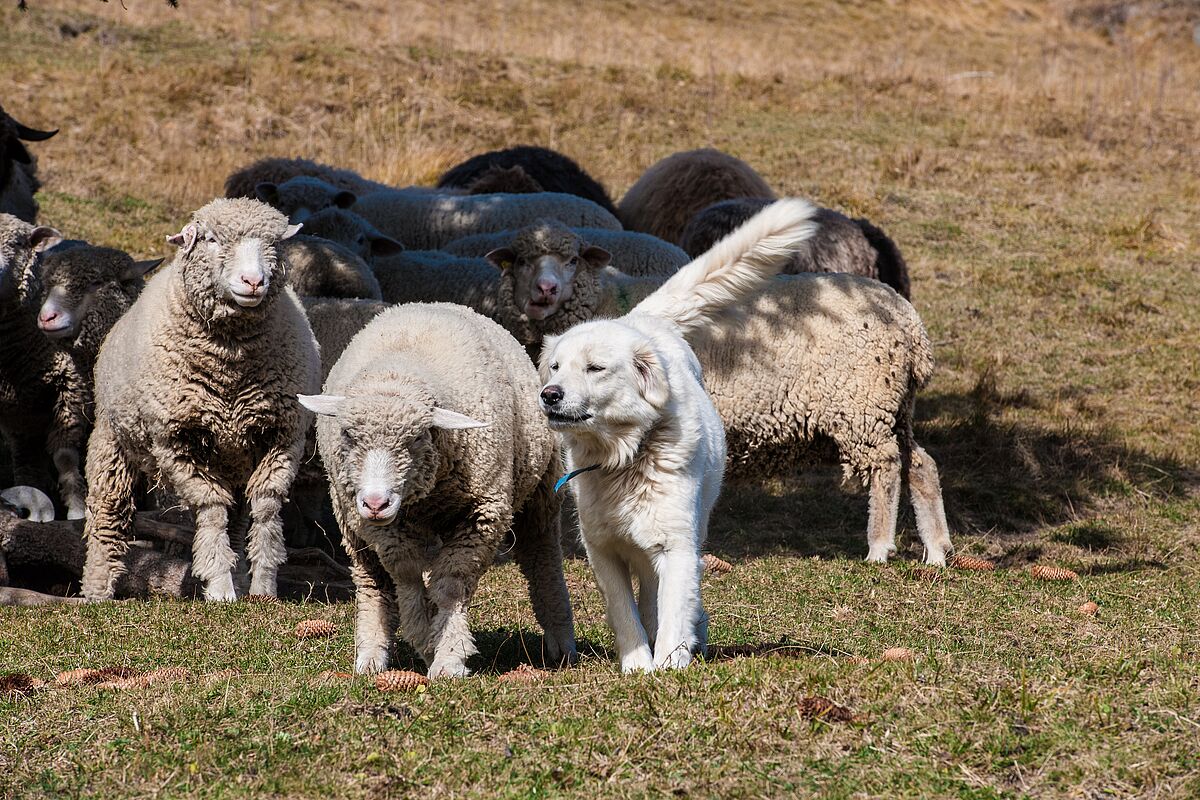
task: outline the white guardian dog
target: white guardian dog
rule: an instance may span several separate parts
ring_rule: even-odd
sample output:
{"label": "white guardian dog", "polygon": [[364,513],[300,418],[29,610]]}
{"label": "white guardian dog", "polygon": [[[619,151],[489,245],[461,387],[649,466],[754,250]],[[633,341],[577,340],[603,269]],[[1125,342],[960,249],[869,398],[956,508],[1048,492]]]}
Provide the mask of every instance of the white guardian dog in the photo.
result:
{"label": "white guardian dog", "polygon": [[[541,356],[541,407],[552,429],[562,433],[568,470],[556,488],[569,481],[576,499],[583,542],[606,606],[623,672],[685,667],[707,644],[707,618],[700,599],[701,553],[710,515],[721,488],[726,452],[723,425],[703,385],[701,367],[684,337],[719,319],[723,311],[757,292],[815,232],[814,207],[800,199],[783,199],[771,205],[682,269],[623,318],[579,324],[558,337],[546,337]],[[631,576],[637,575],[640,589],[635,601]],[[764,365],[764,380],[772,380],[770,365]]]}

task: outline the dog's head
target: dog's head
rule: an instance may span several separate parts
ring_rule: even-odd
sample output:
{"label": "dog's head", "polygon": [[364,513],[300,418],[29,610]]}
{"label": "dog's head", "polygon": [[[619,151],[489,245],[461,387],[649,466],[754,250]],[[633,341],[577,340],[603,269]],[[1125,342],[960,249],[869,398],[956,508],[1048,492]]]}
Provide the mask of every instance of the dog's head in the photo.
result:
{"label": "dog's head", "polygon": [[577,326],[560,336],[547,338],[540,358],[540,371],[543,384],[540,397],[540,406],[552,429],[576,438],[583,438],[612,444],[615,450],[624,450],[623,444],[631,444],[634,452],[641,438],[661,416],[670,399],[670,388],[663,356],[644,333],[616,321],[597,321]]}

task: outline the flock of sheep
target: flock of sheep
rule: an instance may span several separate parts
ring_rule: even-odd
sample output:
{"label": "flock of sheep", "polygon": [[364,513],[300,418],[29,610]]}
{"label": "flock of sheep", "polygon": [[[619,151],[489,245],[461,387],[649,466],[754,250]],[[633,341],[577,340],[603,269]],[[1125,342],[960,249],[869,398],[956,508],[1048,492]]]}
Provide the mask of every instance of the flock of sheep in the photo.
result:
{"label": "flock of sheep", "polygon": [[[677,153],[651,166],[618,203],[574,161],[545,147],[520,147],[480,154],[446,172],[435,187],[390,187],[345,170],[302,159],[263,159],[229,176],[224,197],[202,206],[168,241],[178,249],[170,262],[144,261],[37,224],[36,162],[24,144],[54,134],[27,128],[0,109],[0,425],[17,485],[0,496],[35,519],[84,519],[88,552],[82,592],[92,602],[116,596],[138,503],[179,502],[194,514],[193,570],[212,601],[275,594],[277,572],[287,555],[282,511],[290,498],[306,524],[318,525],[330,502],[355,578],[357,670],[384,670],[397,626],[436,675],[462,675],[474,647],[466,620],[472,593],[509,531],[545,640],[546,660],[563,663],[575,657],[573,624],[560,547],[560,443],[537,406],[542,341],[587,320],[625,315],[676,272],[777,199],[771,187],[746,163],[713,149]],[[912,437],[913,396],[932,374],[931,342],[911,304],[908,269],[893,241],[871,223],[820,208],[816,233],[776,278],[737,311],[737,320],[689,336],[728,440],[727,475],[733,480],[777,474],[816,460],[832,460],[869,488],[868,561],[885,561],[894,552],[898,502],[907,483],[927,563],[943,565],[951,547],[936,464]]]}

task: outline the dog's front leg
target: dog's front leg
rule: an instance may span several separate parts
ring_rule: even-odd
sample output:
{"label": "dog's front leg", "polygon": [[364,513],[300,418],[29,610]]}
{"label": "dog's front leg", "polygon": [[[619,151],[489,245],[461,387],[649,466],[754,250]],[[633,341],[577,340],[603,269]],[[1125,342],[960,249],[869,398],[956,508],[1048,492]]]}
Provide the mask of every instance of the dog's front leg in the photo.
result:
{"label": "dog's front leg", "polygon": [[665,550],[653,561],[659,585],[658,602],[659,621],[653,661],[660,668],[684,668],[691,662],[693,651],[704,648],[705,642],[698,640],[701,630],[707,630],[699,624],[704,614],[700,594],[701,561],[698,552],[689,544]]}
{"label": "dog's front leg", "polygon": [[618,655],[623,673],[654,670],[654,661],[634,598],[628,566],[619,555],[606,548],[587,545],[588,556],[599,588],[605,600],[607,620],[614,632]]}

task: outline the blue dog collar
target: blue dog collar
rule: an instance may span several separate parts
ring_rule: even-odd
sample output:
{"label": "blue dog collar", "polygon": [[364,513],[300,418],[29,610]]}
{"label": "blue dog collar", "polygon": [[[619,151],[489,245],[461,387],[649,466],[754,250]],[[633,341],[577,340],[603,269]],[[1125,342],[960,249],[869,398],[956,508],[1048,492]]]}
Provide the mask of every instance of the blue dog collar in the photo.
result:
{"label": "blue dog collar", "polygon": [[598,463],[590,466],[574,470],[559,478],[555,483],[554,490],[556,493],[569,481],[582,473],[594,470],[599,468],[602,465]]}

